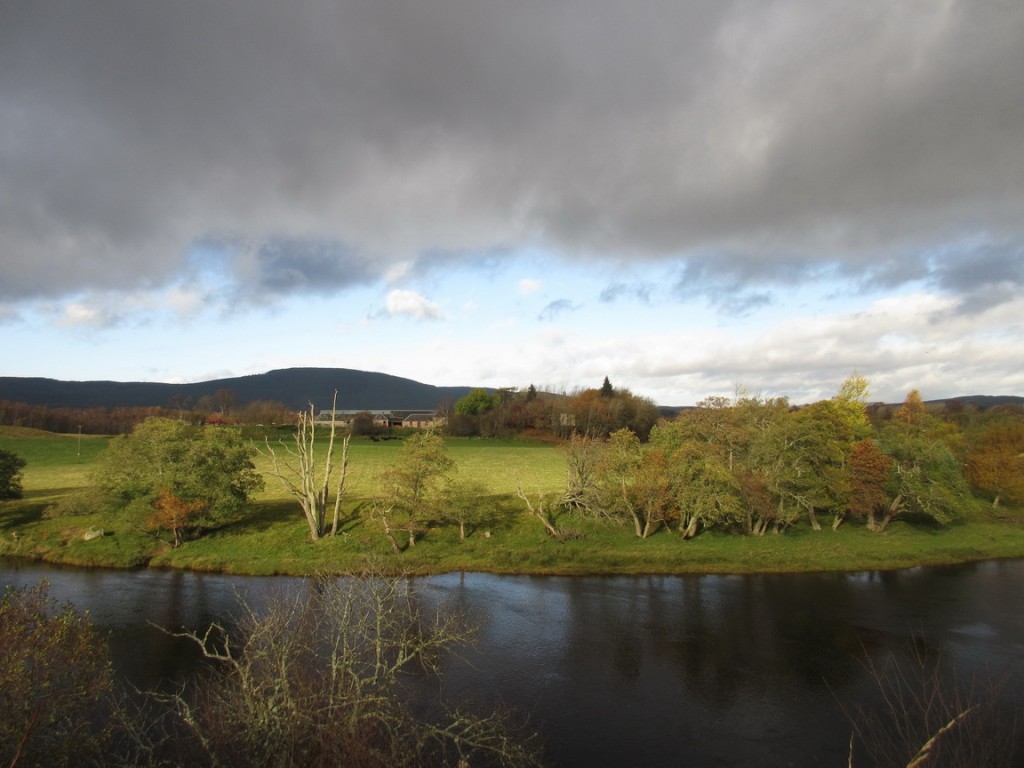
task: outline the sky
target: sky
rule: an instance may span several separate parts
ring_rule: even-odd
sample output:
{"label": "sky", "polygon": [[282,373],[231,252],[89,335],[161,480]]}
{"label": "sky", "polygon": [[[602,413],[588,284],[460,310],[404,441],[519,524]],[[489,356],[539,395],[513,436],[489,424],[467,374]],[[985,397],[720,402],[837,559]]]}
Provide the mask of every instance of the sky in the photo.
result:
{"label": "sky", "polygon": [[572,390],[611,382],[667,406],[739,391],[806,402],[831,396],[854,371],[868,378],[872,400],[899,401],[914,387],[927,399],[973,394],[1024,394],[1024,4],[1018,0],[648,0],[179,0],[157,3],[128,0],[6,0],[0,4],[0,375],[83,380],[192,382],[309,366],[380,371],[432,384]]}

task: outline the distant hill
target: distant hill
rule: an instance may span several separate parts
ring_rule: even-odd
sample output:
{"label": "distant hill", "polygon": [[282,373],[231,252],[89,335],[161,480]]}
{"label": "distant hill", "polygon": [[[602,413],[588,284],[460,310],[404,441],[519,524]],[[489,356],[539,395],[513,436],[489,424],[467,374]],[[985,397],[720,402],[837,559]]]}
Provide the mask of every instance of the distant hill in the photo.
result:
{"label": "distant hill", "polygon": [[468,386],[440,387],[386,374],[339,368],[289,368],[255,375],[184,384],[149,382],[65,381],[46,378],[0,377],[0,400],[58,408],[169,406],[174,398],[197,400],[223,389],[232,390],[237,406],[258,400],[277,401],[294,410],[304,409],[311,402],[319,408],[329,408],[333,393],[338,390],[338,409],[434,409],[442,400],[462,398],[472,389]]}
{"label": "distant hill", "polygon": [[980,411],[991,407],[1008,405],[1024,407],[1024,397],[1007,395],[971,395],[939,400],[930,400],[924,401],[926,406],[944,406],[950,402],[958,402],[964,406],[972,406]]}

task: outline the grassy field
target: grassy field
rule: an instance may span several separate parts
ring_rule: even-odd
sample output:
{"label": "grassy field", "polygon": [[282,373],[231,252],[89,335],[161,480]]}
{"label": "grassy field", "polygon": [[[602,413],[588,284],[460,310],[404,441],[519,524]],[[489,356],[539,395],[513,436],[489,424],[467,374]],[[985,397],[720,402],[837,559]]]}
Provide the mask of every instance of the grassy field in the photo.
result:
{"label": "grassy field", "polygon": [[[26,458],[23,500],[0,502],[0,553],[79,565],[120,567],[151,566],[257,574],[303,574],[357,570],[373,555],[412,572],[478,571],[549,574],[727,573],[881,569],[1024,556],[1024,514],[972,504],[961,523],[941,528],[895,522],[885,534],[873,534],[851,524],[818,533],[801,526],[785,534],[755,538],[718,532],[706,533],[686,543],[665,530],[642,542],[627,529],[564,517],[559,524],[577,530],[582,536],[567,542],[552,541],[514,493],[517,475],[530,493],[554,496],[564,485],[564,457],[554,445],[512,440],[449,439],[447,446],[462,478],[481,484],[487,495],[481,499],[490,515],[461,542],[456,527],[434,523],[416,545],[399,555],[392,554],[382,533],[362,513],[381,469],[396,460],[402,441],[353,440],[350,455],[350,493],[346,500],[344,535],[312,543],[299,509],[273,477],[253,502],[251,513],[175,550],[143,531],[136,520],[116,512],[53,516],[51,506],[88,487],[90,470],[107,441],[103,438],[53,435],[6,429],[0,432],[0,447]],[[82,536],[102,530],[104,535],[86,541]]]}

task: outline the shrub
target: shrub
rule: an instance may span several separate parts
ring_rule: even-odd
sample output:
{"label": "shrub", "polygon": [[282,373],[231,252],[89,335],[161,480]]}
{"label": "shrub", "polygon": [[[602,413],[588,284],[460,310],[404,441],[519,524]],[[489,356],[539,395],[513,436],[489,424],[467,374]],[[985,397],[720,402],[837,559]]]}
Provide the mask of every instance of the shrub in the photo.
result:
{"label": "shrub", "polygon": [[106,642],[87,617],[77,614],[70,605],[59,605],[48,596],[48,585],[43,582],[34,588],[8,589],[0,600],[0,765],[49,765],[88,764],[99,761],[110,738],[104,710],[113,685]]}

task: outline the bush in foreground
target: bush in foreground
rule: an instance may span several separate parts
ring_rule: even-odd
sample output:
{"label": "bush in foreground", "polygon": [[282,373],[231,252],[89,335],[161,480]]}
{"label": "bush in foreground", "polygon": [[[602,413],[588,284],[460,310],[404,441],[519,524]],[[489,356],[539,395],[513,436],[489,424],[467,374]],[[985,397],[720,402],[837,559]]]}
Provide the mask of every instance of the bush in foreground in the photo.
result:
{"label": "bush in foreground", "polygon": [[111,733],[106,724],[107,704],[113,683],[106,642],[87,617],[77,614],[70,605],[60,605],[48,597],[48,585],[44,582],[34,588],[8,589],[0,599],[0,764],[7,766],[26,765],[58,766],[98,764],[109,744]]}
{"label": "bush in foreground", "polygon": [[45,583],[33,589],[7,590],[0,604],[0,766],[122,765],[171,766],[392,766],[515,766],[540,764],[532,738],[518,739],[505,715],[449,708],[437,700],[436,682],[443,656],[474,633],[463,617],[447,610],[426,610],[410,578],[382,576],[373,568],[368,576],[312,580],[303,594],[278,594],[259,610],[241,600],[239,617],[231,629],[219,625],[177,635],[193,642],[207,663],[180,692],[116,696],[106,642],[86,617],[49,599]]}

